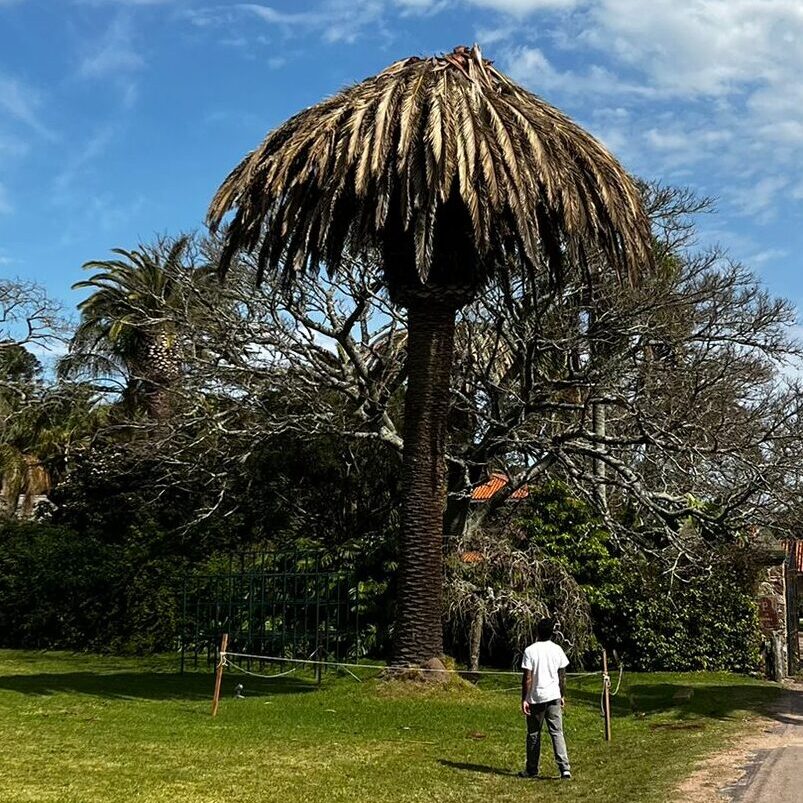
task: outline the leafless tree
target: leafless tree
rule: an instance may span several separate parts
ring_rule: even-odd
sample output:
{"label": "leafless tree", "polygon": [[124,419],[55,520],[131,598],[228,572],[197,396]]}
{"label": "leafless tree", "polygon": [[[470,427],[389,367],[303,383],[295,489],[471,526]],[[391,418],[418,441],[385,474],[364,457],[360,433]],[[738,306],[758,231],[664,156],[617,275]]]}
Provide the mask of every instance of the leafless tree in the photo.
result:
{"label": "leafless tree", "polygon": [[[594,271],[556,287],[544,272],[512,272],[510,281],[496,284],[458,316],[447,456],[449,468],[447,531],[460,536],[468,519],[471,491],[492,469],[508,473],[508,486],[474,515],[481,518],[499,510],[509,493],[548,474],[565,480],[577,494],[593,502],[623,543],[676,556],[703,553],[714,532],[742,536],[755,526],[788,527],[799,500],[797,455],[801,434],[798,370],[801,346],[793,339],[794,310],[787,302],[771,297],[750,272],[717,250],[695,252],[693,217],[708,206],[685,191],[654,187],[645,192],[658,235],[656,276],[642,287],[630,290]],[[255,289],[248,256],[234,263],[226,284],[192,285],[181,296],[184,305],[169,312],[187,339],[184,376],[176,388],[178,416],[159,433],[171,446],[163,451],[176,476],[188,468],[216,489],[221,511],[225,509],[226,480],[246,463],[255,446],[289,432],[374,441],[401,454],[406,337],[403,315],[391,304],[378,278],[379,266],[367,260],[331,280],[323,279],[290,289],[267,282]],[[212,239],[205,261],[213,264],[218,246]]]}

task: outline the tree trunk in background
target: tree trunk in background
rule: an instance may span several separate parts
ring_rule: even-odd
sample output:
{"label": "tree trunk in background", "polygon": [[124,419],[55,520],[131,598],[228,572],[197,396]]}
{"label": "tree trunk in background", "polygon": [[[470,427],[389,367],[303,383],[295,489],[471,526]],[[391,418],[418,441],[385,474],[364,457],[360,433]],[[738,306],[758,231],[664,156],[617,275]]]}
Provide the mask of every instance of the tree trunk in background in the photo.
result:
{"label": "tree trunk in background", "polygon": [[446,491],[445,448],[456,313],[454,307],[427,300],[415,300],[408,309],[408,347],[407,358],[408,382],[405,400],[402,484],[401,555],[393,656],[394,663],[416,665],[443,654],[442,605],[443,521]]}
{"label": "tree trunk in background", "polygon": [[[468,520],[471,507],[471,485],[467,485],[462,467],[453,465],[447,467],[447,495],[444,516],[444,536],[454,544],[464,534]],[[479,475],[479,469],[475,469],[470,473]],[[478,475],[475,480],[480,480]]]}
{"label": "tree trunk in background", "polygon": [[[607,489],[605,485],[606,473],[607,466],[603,460],[595,458],[593,471],[595,479],[595,493],[597,503],[601,510],[607,510]],[[592,405],[592,427],[595,435],[600,438],[606,437],[606,406],[599,402]],[[605,447],[598,444],[597,447],[600,451],[605,451]]]}
{"label": "tree trunk in background", "polygon": [[484,618],[482,611],[478,610],[471,623],[469,638],[470,656],[469,669],[476,672],[479,668],[480,656]]}

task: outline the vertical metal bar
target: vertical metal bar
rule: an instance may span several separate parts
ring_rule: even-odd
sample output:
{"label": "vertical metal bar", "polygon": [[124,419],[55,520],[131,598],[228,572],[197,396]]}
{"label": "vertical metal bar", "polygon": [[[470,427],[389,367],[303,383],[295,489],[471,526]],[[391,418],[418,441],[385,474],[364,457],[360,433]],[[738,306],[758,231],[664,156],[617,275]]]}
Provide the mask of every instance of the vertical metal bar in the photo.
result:
{"label": "vertical metal bar", "polygon": [[610,682],[608,672],[607,653],[604,649],[602,653],[603,671],[603,703],[604,725],[605,741],[611,741],[611,721],[610,698]]}
{"label": "vertical metal bar", "polygon": [[355,590],[355,645],[356,655],[359,659],[361,655],[360,646],[360,583],[356,571],[352,574]]}
{"label": "vertical metal bar", "polygon": [[[316,559],[315,572],[315,661],[323,661],[323,656],[321,653],[321,581],[320,564]],[[315,664],[315,673],[319,687],[321,684],[321,663]]]}
{"label": "vertical metal bar", "polygon": [[187,579],[185,574],[183,583],[182,594],[182,610],[180,631],[179,635],[180,641],[180,674],[184,675],[185,667],[185,648],[187,624],[186,606],[187,600]]}

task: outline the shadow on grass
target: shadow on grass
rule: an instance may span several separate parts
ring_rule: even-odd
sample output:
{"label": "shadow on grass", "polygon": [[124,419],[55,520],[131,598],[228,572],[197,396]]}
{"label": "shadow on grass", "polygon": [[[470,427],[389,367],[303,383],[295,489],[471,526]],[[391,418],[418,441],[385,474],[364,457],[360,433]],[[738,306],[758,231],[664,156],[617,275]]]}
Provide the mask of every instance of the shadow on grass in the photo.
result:
{"label": "shadow on grass", "polygon": [[[0,691],[10,691],[30,695],[50,695],[60,693],[74,693],[116,699],[168,700],[172,699],[191,700],[211,699],[214,681],[213,674],[150,672],[115,672],[109,673],[86,671],[85,672],[51,673],[0,676]],[[274,680],[247,683],[249,697],[259,697],[268,695],[304,693],[314,691],[316,687],[312,683],[299,679],[285,677]],[[231,696],[235,684],[243,681],[233,673],[224,678],[223,694]]]}
{"label": "shadow on grass", "polygon": [[517,773],[515,771],[493,767],[486,765],[453,761],[445,759],[439,759],[437,762],[443,766],[458,770],[484,774],[488,774],[511,777],[516,777]]}
{"label": "shadow on grass", "polygon": [[[437,762],[443,766],[462,771],[483,774],[500,776],[518,778],[518,771],[498,768],[486,765],[462,762],[457,762],[445,759],[439,759]],[[522,779],[520,780],[530,782],[537,781],[561,781],[560,775],[538,775],[537,777],[529,779]]]}
{"label": "shadow on grass", "polygon": [[[768,686],[699,684],[667,683],[640,683],[636,681],[622,688],[620,694],[612,699],[612,716],[617,717],[675,712],[677,719],[700,717],[722,720],[733,719],[740,711],[767,715],[781,722],[782,712],[773,711],[773,705],[778,699],[779,689]],[[600,692],[583,690],[571,691],[571,697],[598,706],[600,699]],[[803,691],[793,693],[803,695]]]}

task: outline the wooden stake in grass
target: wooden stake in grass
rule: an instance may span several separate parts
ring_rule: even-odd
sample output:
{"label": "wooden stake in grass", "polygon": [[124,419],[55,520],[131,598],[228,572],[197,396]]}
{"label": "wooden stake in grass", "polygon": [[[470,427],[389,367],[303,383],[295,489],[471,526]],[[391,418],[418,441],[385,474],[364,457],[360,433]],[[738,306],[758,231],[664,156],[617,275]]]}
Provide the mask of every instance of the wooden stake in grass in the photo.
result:
{"label": "wooden stake in grass", "polygon": [[604,649],[602,653],[603,669],[603,705],[604,727],[605,741],[611,741],[611,714],[610,691],[610,681],[608,673],[607,653]]}
{"label": "wooden stake in grass", "polygon": [[228,633],[223,633],[220,648],[220,657],[217,668],[216,673],[214,691],[212,705],[212,717],[216,716],[218,710],[224,665],[224,659],[228,643]]}

